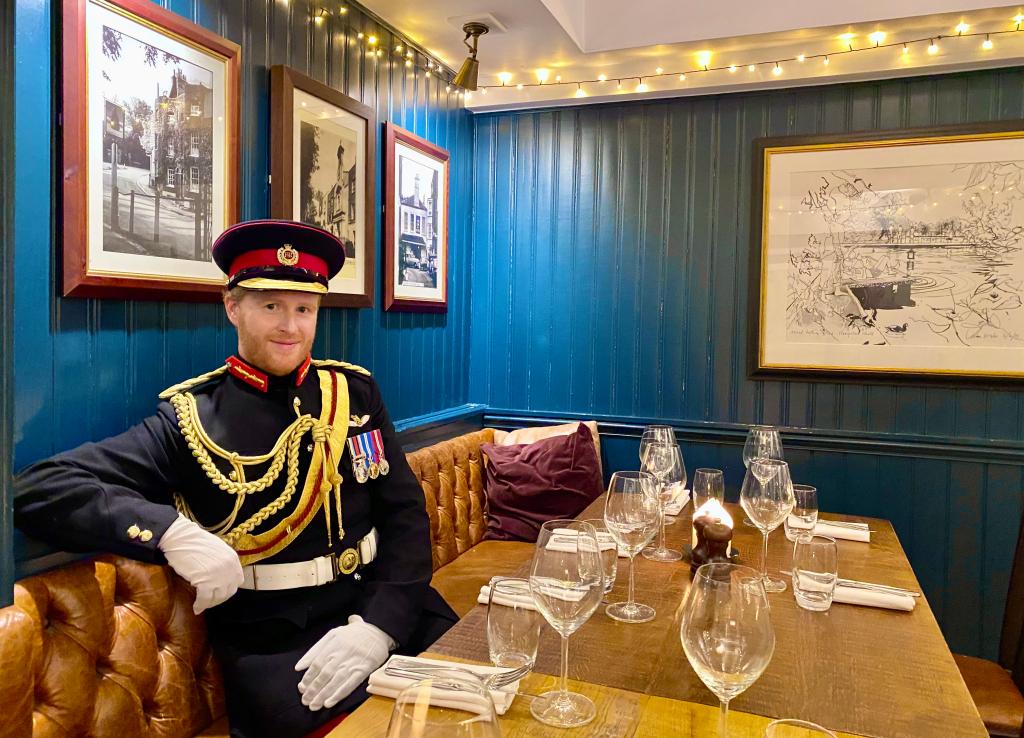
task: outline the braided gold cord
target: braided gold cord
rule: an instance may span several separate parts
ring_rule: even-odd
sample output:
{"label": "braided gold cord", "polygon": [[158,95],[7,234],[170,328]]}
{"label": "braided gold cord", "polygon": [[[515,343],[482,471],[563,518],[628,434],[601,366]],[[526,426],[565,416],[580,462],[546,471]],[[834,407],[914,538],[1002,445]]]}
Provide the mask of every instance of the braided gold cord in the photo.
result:
{"label": "braided gold cord", "polygon": [[226,364],[211,371],[172,386],[161,392],[158,396],[161,399],[167,399],[183,391],[203,383],[215,377],[224,372],[228,369],[228,365]]}
{"label": "braided gold cord", "polygon": [[368,376],[372,376],[370,371],[360,366],[346,362],[334,360],[313,360],[313,365],[320,367],[338,367],[350,370]]}

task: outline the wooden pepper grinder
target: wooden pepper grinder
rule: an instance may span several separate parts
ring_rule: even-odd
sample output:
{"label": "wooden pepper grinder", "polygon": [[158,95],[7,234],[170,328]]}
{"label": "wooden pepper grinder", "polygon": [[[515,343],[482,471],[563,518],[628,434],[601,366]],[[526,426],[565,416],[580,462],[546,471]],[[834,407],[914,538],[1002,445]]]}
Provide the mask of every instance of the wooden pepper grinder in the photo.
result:
{"label": "wooden pepper grinder", "polygon": [[709,518],[701,516],[693,521],[693,526],[697,534],[697,545],[692,549],[690,560],[692,577],[698,567],[706,563],[730,563],[729,548],[733,532],[729,527],[716,518]]}

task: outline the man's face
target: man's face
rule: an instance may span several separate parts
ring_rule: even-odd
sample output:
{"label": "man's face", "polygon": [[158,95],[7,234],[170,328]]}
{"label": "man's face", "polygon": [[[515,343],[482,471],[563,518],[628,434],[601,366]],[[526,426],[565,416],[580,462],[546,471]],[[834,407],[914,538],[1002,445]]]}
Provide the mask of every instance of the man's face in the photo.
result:
{"label": "man's face", "polygon": [[315,334],[320,297],[311,293],[271,290],[250,290],[237,300],[227,294],[224,299],[225,308],[230,322],[236,327],[239,341],[239,355],[246,361],[271,375],[284,376],[295,370],[310,353]]}

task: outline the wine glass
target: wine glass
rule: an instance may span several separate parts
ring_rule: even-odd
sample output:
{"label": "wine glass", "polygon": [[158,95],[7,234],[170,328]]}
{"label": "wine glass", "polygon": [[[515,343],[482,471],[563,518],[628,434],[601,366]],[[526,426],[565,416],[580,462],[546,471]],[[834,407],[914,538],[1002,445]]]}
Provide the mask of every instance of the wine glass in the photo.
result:
{"label": "wine glass", "polygon": [[[782,443],[777,429],[769,426],[752,426],[748,432],[743,451],[743,464],[748,468],[752,459],[761,458],[784,459]],[[752,527],[756,527],[748,517],[744,517],[743,524]]]}
{"label": "wine glass", "polygon": [[646,622],[654,618],[655,610],[649,606],[634,602],[634,562],[636,554],[649,544],[657,532],[660,524],[661,504],[657,494],[655,478],[649,472],[635,472],[615,472],[611,477],[606,495],[604,517],[607,529],[616,541],[620,550],[625,552],[629,558],[629,585],[627,602],[607,605],[606,612],[612,619],[635,623]]}
{"label": "wine glass", "polygon": [[751,460],[741,490],[741,505],[751,520],[763,534],[762,573],[764,587],[767,592],[780,592],[786,589],[786,582],[780,578],[768,576],[767,568],[768,537],[771,531],[777,528],[793,510],[795,499],[788,464],[782,460],[758,458]]}
{"label": "wine glass", "polygon": [[387,738],[476,738],[502,738],[491,694],[477,676],[464,669],[438,670],[424,679],[415,682],[401,691],[396,698],[388,726]]}
{"label": "wine glass", "polygon": [[[585,522],[574,520],[553,520],[542,524],[530,569],[529,586],[537,609],[561,637],[561,676],[559,690],[546,692],[531,703],[531,713],[540,722],[557,727],[576,727],[589,723],[596,716],[596,706],[587,696],[568,691],[568,638],[592,616],[603,596],[603,575],[601,555],[594,527]],[[556,533],[556,529],[568,529],[564,532]]]}
{"label": "wine glass", "polygon": [[642,552],[645,558],[657,561],[667,562],[680,560],[683,556],[680,551],[670,549],[665,546],[665,505],[673,499],[676,487],[667,483],[670,474],[682,466],[682,457],[678,446],[673,443],[651,442],[645,446],[645,454],[642,460],[643,470],[653,475],[657,481],[657,491],[660,505],[659,510],[661,518],[659,532],[658,547],[646,547]]}
{"label": "wine glass", "polygon": [[693,505],[694,512],[709,500],[713,498],[724,504],[725,495],[723,471],[717,469],[699,468],[695,471],[692,487]]}
{"label": "wine glass", "polygon": [[592,525],[596,531],[604,569],[604,591],[605,595],[609,594],[614,587],[617,576],[618,546],[608,530],[603,517],[584,520]]}
{"label": "wine glass", "polygon": [[543,618],[534,607],[528,579],[502,577],[491,581],[486,622],[488,647],[491,661],[495,666],[510,669],[533,668],[536,657]]}
{"label": "wine glass", "polygon": [[[674,444],[679,449],[679,453],[676,457],[676,463],[665,478],[665,483],[667,488],[664,492],[666,503],[667,505],[674,501],[677,496],[685,490],[688,481],[687,472],[681,448],[678,444]],[[670,515],[663,515],[663,524],[666,526],[674,525],[677,521],[676,516]]]}
{"label": "wine glass", "polygon": [[680,634],[683,650],[689,662],[701,680],[720,700],[719,738],[728,738],[728,703],[736,696],[743,692],[761,676],[771,659],[776,642],[770,619],[770,609],[760,576],[752,568],[728,563],[712,563],[699,566],[683,601]]}

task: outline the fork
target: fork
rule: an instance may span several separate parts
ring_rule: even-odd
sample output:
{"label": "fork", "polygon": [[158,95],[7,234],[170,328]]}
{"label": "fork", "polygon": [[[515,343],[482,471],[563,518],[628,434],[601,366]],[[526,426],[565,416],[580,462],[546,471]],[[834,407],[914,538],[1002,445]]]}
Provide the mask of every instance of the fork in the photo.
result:
{"label": "fork", "polygon": [[441,672],[454,670],[470,672],[477,677],[481,677],[485,686],[490,689],[499,689],[520,679],[530,672],[532,665],[526,664],[517,668],[491,674],[484,677],[470,669],[457,665],[429,665],[400,659],[389,662],[385,669],[386,674],[408,678],[420,678]]}

